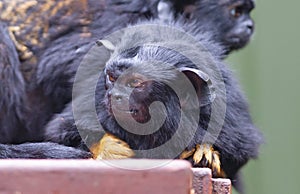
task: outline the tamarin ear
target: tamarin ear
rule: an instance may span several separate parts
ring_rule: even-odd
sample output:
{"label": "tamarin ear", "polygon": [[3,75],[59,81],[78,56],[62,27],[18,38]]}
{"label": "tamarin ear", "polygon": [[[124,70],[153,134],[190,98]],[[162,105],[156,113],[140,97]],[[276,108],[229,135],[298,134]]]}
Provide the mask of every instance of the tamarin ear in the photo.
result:
{"label": "tamarin ear", "polygon": [[160,0],[157,6],[158,17],[161,21],[168,22],[173,21],[174,19],[174,13],[175,15],[174,9],[175,9],[173,4],[171,1],[165,0]]}
{"label": "tamarin ear", "polygon": [[207,74],[200,70],[194,68],[182,67],[178,70],[185,74],[189,80],[190,80],[193,85],[198,97],[200,106],[201,107],[212,103],[216,96],[215,89],[213,85],[211,80]]}

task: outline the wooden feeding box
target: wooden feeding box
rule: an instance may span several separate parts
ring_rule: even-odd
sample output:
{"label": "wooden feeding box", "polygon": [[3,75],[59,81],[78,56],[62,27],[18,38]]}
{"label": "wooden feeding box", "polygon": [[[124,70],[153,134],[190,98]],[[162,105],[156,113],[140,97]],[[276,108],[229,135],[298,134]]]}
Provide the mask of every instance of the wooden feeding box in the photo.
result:
{"label": "wooden feeding box", "polygon": [[224,194],[231,193],[231,184],[229,179],[211,179],[211,170],[202,168],[192,169],[187,161],[179,160],[155,160],[133,159],[125,159],[127,160],[109,161],[79,160],[0,160],[0,193],[10,194],[95,194],[190,194]]}

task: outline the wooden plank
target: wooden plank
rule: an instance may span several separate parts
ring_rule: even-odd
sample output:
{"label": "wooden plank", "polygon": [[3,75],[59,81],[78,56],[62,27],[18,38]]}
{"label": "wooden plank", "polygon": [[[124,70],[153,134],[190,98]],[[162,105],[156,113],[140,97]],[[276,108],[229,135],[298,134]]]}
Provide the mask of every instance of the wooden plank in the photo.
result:
{"label": "wooden plank", "polygon": [[212,179],[213,189],[213,190],[212,194],[231,194],[231,183],[230,179],[224,179],[218,178],[220,179]]}
{"label": "wooden plank", "polygon": [[0,193],[27,194],[72,194],[77,193],[100,194],[115,194],[119,193],[126,194],[169,194],[189,194],[192,187],[192,171],[188,162],[181,160],[168,161],[156,160],[147,160],[131,159],[129,160],[107,161],[81,160],[0,160]]}
{"label": "wooden plank", "polygon": [[212,194],[212,177],[211,170],[207,168],[192,168],[193,172],[193,185],[194,193],[197,194]]}

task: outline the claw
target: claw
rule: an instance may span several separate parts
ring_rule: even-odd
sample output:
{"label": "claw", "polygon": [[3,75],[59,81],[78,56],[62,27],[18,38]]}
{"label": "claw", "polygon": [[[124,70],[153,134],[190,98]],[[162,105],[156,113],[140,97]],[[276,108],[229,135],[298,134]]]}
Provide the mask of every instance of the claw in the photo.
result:
{"label": "claw", "polygon": [[187,151],[182,152],[180,156],[179,157],[180,159],[184,159],[188,158],[194,154],[195,150],[195,148],[191,149],[193,150]]}
{"label": "claw", "polygon": [[129,148],[128,144],[114,136],[110,134],[105,134],[99,142],[93,145],[90,149],[93,154],[93,158],[97,160],[121,159],[130,158],[134,156],[135,155],[133,151]]}
{"label": "claw", "polygon": [[201,147],[203,146],[201,145],[196,145],[196,150],[193,156],[193,161],[197,164],[199,164],[203,157],[204,153],[203,151],[204,151]]}
{"label": "claw", "polygon": [[203,158],[204,160],[205,158],[205,163],[204,165],[206,166],[212,163],[212,154],[213,150],[212,146],[211,146],[207,144],[202,144],[204,145],[196,145],[196,149],[193,159],[196,164],[199,164]]}
{"label": "claw", "polygon": [[211,168],[212,172],[214,177],[225,177],[225,173],[224,172],[221,168],[221,165],[219,153],[213,149],[212,145],[208,144],[197,144],[196,147],[189,151],[185,151],[181,154],[179,158],[182,159],[186,159],[192,156],[193,156],[193,165],[196,166],[206,167]]}
{"label": "claw", "polygon": [[221,164],[219,154],[217,151],[214,151],[212,155],[213,157],[213,161],[211,167],[212,171],[215,176],[221,177],[225,177],[225,173],[224,172],[221,168],[221,166],[220,168]]}

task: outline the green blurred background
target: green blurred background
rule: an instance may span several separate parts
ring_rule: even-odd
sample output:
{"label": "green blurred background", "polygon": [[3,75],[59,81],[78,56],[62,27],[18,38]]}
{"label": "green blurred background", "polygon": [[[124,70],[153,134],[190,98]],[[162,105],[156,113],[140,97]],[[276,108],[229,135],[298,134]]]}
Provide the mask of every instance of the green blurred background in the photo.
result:
{"label": "green blurred background", "polygon": [[298,165],[300,161],[299,151],[300,147],[300,128],[299,124],[300,120],[300,43],[300,1],[264,0],[257,0],[253,16],[256,23],[256,30],[252,41],[246,48],[231,55],[227,61],[238,76],[248,98],[254,121],[264,134],[266,141],[261,150],[260,156],[258,160],[249,162],[244,169],[244,174],[247,194],[295,194],[300,193],[300,171]]}

